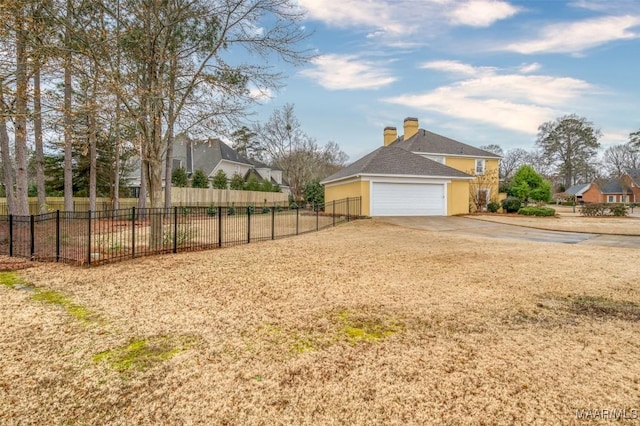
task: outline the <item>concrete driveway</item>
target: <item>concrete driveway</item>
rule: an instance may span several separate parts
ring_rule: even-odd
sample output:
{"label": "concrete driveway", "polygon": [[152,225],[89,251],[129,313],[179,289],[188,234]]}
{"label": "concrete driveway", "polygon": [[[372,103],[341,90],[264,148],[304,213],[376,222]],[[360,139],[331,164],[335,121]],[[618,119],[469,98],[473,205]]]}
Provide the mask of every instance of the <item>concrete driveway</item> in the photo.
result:
{"label": "concrete driveway", "polygon": [[640,248],[640,237],[636,236],[605,235],[589,233],[579,233],[543,230],[519,226],[495,223],[462,217],[437,217],[381,217],[374,220],[411,228],[428,230],[435,232],[445,232],[466,235],[483,236],[493,238],[569,244],[580,244],[615,247]]}

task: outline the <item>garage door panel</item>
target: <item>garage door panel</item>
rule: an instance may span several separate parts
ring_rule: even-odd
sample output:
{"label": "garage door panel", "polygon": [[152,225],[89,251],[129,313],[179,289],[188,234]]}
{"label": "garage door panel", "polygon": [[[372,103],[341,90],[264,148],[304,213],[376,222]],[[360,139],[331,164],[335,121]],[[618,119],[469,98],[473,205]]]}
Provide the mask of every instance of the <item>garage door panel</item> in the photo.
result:
{"label": "garage door panel", "polygon": [[414,184],[392,183],[374,183],[372,187],[372,216],[421,216],[442,215],[446,214],[445,207],[444,184]]}

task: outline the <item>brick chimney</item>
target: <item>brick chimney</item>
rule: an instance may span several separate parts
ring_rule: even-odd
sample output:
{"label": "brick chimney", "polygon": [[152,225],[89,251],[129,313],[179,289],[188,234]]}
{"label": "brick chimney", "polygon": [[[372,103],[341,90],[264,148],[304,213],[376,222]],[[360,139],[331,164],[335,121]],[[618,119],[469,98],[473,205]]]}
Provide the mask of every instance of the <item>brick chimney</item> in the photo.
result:
{"label": "brick chimney", "polygon": [[396,127],[386,127],[385,126],[383,136],[384,134],[384,146],[388,146],[394,142],[397,138],[397,131]]}
{"label": "brick chimney", "polygon": [[417,134],[419,129],[419,125],[418,118],[412,117],[408,117],[404,119],[404,140],[406,140]]}

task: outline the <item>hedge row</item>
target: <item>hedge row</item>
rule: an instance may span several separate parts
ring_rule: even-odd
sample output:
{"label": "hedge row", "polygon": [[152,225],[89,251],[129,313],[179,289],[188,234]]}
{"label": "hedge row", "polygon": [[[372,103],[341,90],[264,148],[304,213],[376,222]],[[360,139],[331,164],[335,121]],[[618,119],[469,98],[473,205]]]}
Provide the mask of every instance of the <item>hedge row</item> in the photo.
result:
{"label": "hedge row", "polygon": [[593,203],[588,204],[581,205],[580,211],[581,215],[586,216],[627,216],[629,213],[628,207],[623,204],[611,204]]}
{"label": "hedge row", "polygon": [[518,214],[522,215],[535,216],[555,216],[555,209],[546,207],[527,206],[529,207],[523,207],[518,210]]}

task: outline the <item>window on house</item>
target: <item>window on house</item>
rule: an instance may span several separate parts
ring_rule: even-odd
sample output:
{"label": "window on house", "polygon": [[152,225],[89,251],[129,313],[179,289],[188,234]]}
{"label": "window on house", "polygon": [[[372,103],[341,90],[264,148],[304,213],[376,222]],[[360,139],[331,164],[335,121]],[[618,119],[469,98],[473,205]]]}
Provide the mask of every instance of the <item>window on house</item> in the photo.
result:
{"label": "window on house", "polygon": [[476,159],[475,162],[475,174],[478,175],[483,175],[485,172],[485,160],[483,159]]}
{"label": "window on house", "polygon": [[615,196],[611,195],[609,195],[608,198],[607,202],[610,203],[616,202],[615,201]]}

